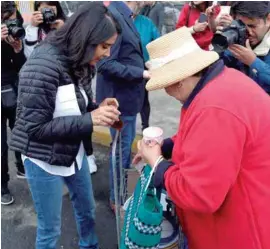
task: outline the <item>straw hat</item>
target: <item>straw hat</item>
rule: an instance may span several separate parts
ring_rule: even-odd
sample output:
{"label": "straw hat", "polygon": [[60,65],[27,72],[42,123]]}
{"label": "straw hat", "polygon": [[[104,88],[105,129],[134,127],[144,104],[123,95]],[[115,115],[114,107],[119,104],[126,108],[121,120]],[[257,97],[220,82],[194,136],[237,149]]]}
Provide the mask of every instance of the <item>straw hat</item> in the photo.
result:
{"label": "straw hat", "polygon": [[193,38],[188,28],[184,27],[165,35],[147,45],[147,49],[149,53],[150,59],[146,64],[151,73],[151,77],[146,86],[147,91],[151,91],[164,88],[179,82],[184,79],[193,75],[199,72],[219,59],[219,55],[215,52],[202,50]]}

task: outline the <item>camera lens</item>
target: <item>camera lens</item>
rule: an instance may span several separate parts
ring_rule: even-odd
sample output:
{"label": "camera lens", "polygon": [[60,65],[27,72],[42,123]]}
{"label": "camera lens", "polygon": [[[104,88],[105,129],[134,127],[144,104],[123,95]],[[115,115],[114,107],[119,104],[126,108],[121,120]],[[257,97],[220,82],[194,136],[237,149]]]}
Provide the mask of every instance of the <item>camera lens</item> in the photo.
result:
{"label": "camera lens", "polygon": [[45,8],[43,9],[42,10],[44,23],[47,24],[51,24],[56,20],[56,16],[54,12],[49,8]]}
{"label": "camera lens", "polygon": [[228,42],[227,37],[222,34],[215,34],[213,38],[212,43],[213,46],[215,51],[219,53],[226,50],[227,49],[229,45]]}
{"label": "camera lens", "polygon": [[213,44],[214,49],[217,53],[221,53],[225,51],[229,46],[238,42],[239,38],[238,30],[236,29],[228,29],[222,33],[218,34],[215,34],[212,41],[212,46]]}
{"label": "camera lens", "polygon": [[54,16],[48,16],[47,18],[47,22],[50,23],[54,22],[54,18],[55,20]]}
{"label": "camera lens", "polygon": [[19,39],[23,39],[25,36],[25,32],[24,28],[18,27],[14,26],[16,27],[12,27],[10,31],[10,34],[15,38]]}

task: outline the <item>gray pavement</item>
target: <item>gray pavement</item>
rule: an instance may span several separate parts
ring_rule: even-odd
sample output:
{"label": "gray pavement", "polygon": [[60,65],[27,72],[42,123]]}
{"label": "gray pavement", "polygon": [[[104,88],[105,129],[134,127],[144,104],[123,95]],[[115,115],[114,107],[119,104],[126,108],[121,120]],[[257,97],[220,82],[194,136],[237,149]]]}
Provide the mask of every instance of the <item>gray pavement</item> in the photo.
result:
{"label": "gray pavement", "polygon": [[[160,90],[158,91],[154,91],[149,93],[149,99],[151,108],[150,123],[151,126],[157,126],[163,129],[164,133],[164,138],[169,137],[176,134],[180,120],[181,104],[180,102],[169,96],[168,96],[164,90]],[[140,115],[138,115],[137,122],[137,133],[141,132],[141,122]]]}
{"label": "gray pavement", "polygon": [[[1,206],[1,249],[34,249],[36,229],[36,217],[32,201],[26,180],[16,179],[16,171],[14,163],[14,154],[10,152],[10,175],[11,173],[10,189],[14,195],[15,199],[15,203],[9,206]],[[108,201],[109,197],[108,190],[108,159],[109,149],[98,145],[94,145],[95,153],[97,159],[98,171],[92,178],[95,197],[97,209],[96,220],[97,233],[99,238],[101,249],[117,249],[116,234],[114,216],[108,206]],[[72,207],[68,195],[63,197],[62,222],[62,234],[60,239],[58,249],[73,249],[78,248],[78,240],[75,222]]]}

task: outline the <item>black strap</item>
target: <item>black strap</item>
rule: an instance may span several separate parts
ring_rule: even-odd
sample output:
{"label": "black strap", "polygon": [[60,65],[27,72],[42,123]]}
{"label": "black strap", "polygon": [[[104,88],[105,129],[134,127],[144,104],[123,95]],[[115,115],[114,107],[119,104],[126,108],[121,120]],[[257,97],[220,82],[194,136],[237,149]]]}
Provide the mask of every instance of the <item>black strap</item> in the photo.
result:
{"label": "black strap", "polygon": [[31,41],[25,40],[25,44],[28,46],[33,46],[38,43],[38,40],[34,41]]}
{"label": "black strap", "polygon": [[191,13],[191,7],[189,4],[188,16],[187,14],[186,25],[184,26],[188,27],[190,15]]}

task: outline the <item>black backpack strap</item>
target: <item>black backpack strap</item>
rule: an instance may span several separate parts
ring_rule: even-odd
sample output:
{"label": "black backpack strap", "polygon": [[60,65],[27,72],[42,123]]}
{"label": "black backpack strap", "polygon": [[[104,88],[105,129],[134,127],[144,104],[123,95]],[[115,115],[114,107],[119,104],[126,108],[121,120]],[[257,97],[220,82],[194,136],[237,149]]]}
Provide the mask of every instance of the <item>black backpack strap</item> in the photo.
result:
{"label": "black backpack strap", "polygon": [[189,8],[187,17],[185,26],[188,27],[190,15],[191,13],[191,8],[192,8],[189,4]]}

